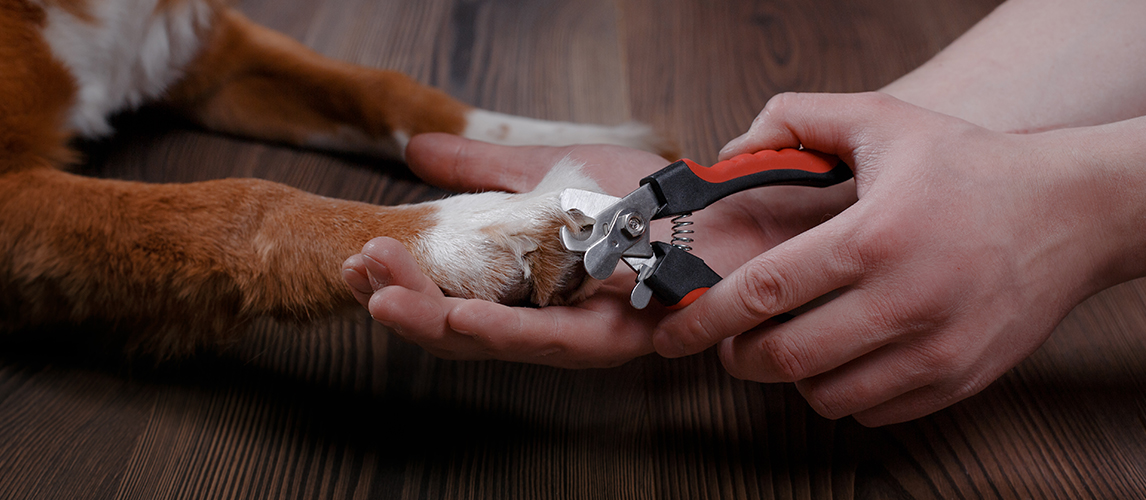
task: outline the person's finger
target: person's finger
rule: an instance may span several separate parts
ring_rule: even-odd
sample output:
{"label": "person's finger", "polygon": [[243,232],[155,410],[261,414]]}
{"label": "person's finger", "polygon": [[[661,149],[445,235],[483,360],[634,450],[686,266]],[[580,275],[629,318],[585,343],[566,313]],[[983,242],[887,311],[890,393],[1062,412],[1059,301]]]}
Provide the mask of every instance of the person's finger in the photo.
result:
{"label": "person's finger", "polygon": [[948,407],[979,392],[990,380],[980,383],[969,383],[954,387],[935,385],[928,385],[914,389],[873,407],[857,412],[852,415],[860,424],[869,427],[874,427],[899,423],[915,419],[938,411]]}
{"label": "person's finger", "polygon": [[[422,273],[417,263],[401,243],[392,239],[383,237],[372,240],[365,245],[362,253],[357,257],[366,273],[366,283],[375,291],[368,297],[366,306],[373,318],[406,340],[418,344],[436,356],[453,359],[484,359],[488,357],[473,340],[450,331],[447,321],[448,311],[462,300],[445,297],[436,284]],[[363,286],[359,278],[351,278],[357,285]]]}
{"label": "person's finger", "polygon": [[370,300],[368,308],[373,318],[407,341],[417,344],[436,356],[449,359],[486,359],[490,357],[480,345],[467,336],[459,335],[448,327],[447,317],[449,310],[464,299],[441,297],[434,297],[398,286],[387,286],[375,293]]}
{"label": "person's finger", "polygon": [[450,311],[448,322],[450,329],[471,337],[499,359],[542,364],[568,368],[611,367],[652,352],[651,340],[647,334],[656,319],[646,314],[635,314],[631,311],[619,312],[612,309],[628,306],[613,299],[595,298],[576,307],[514,308],[482,301],[467,301]]}
{"label": "person's finger", "polygon": [[797,388],[819,414],[832,419],[854,414],[865,424],[880,425],[913,418],[933,412],[976,393],[1001,374],[1011,364],[982,358],[980,352],[964,344],[965,335],[949,332],[942,336],[933,335],[927,338],[909,337],[903,342],[891,343],[836,369],[820,375],[796,382]]}
{"label": "person's finger", "polygon": [[342,273],[344,280],[347,284],[353,296],[363,307],[367,307],[374,290],[369,280],[365,266],[363,255],[357,254],[348,258],[342,265]]}
{"label": "person's finger", "polygon": [[911,325],[903,326],[891,320],[899,316],[888,315],[886,310],[870,300],[870,294],[861,289],[853,289],[844,293],[830,302],[803,313],[784,323],[766,324],[760,327],[724,340],[721,344],[720,355],[726,369],[737,378],[767,383],[800,381],[830,371],[888,344],[900,336],[912,334]]}
{"label": "person's finger", "polygon": [[815,411],[826,418],[837,419],[863,411],[933,382],[938,375],[934,370],[939,362],[945,365],[948,361],[921,357],[919,352],[913,352],[916,344],[890,344],[827,373],[795,382],[796,386]]}
{"label": "person's finger", "polygon": [[789,311],[827,293],[853,283],[863,272],[862,260],[845,222],[836,223],[847,217],[847,211],[839,216],[783,243],[743,265],[687,307],[665,318],[657,327],[654,337],[654,344],[658,353],[667,357],[679,357],[699,352],[726,338],[742,333],[781,313]]}
{"label": "person's finger", "polygon": [[824,373],[885,345],[897,335],[897,331],[882,326],[882,320],[854,310],[848,310],[847,305],[833,302],[849,302],[846,295],[815,311],[804,313],[785,323],[768,323],[739,335],[726,338],[721,343],[720,356],[725,368],[731,375],[744,380],[767,383],[793,382]]}
{"label": "person's finger", "polygon": [[857,95],[802,93],[787,93],[774,96],[755,119],[747,132],[726,144],[719,154],[721,161],[737,155],[768,149],[793,148],[798,146],[838,156],[853,166],[852,153],[858,142],[867,139],[860,131],[869,129],[875,117],[888,115],[888,108],[906,106],[902,102],[884,94],[873,92]]}
{"label": "person's finger", "polygon": [[566,152],[559,148],[524,146],[503,146],[467,139],[449,134],[429,133],[414,136],[406,147],[406,159],[410,169],[427,182],[454,191],[494,190],[516,192],[526,192],[536,186],[548,171]]}
{"label": "person's finger", "polygon": [[371,240],[364,245],[361,255],[361,262],[373,290],[378,290],[386,286],[393,285],[401,286],[417,292],[439,296],[443,295],[438,287],[433,281],[423,274],[420,267],[406,248],[399,241],[386,237],[380,237]]}

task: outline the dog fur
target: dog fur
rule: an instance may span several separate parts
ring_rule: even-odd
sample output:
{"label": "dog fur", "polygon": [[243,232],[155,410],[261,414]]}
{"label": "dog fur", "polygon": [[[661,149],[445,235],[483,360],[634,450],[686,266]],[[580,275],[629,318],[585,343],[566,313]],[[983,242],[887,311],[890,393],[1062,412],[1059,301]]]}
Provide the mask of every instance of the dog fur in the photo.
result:
{"label": "dog fur", "polygon": [[565,187],[595,188],[572,164],[559,165],[532,194],[485,193],[459,196],[425,204],[385,207],[322,197],[259,179],[225,179],[191,184],[151,184],[78,176],[63,169],[77,158],[68,143],[74,137],[101,137],[113,133],[107,117],[149,103],[183,116],[210,130],[303,147],[400,157],[409,138],[423,132],[445,132],[503,144],[611,143],[670,154],[664,142],[642,125],[608,127],[539,121],[471,108],[402,74],[328,60],[285,36],[255,24],[219,0],[0,0],[0,333],[48,324],[102,323],[133,333],[130,346],[166,358],[238,333],[250,319],[261,316],[306,320],[330,315],[355,304],[340,274],[340,264],[373,237],[388,236],[403,242],[432,279],[451,295],[509,302],[550,303],[586,294],[575,258],[561,248],[555,234],[572,220],[558,208],[557,193]]}

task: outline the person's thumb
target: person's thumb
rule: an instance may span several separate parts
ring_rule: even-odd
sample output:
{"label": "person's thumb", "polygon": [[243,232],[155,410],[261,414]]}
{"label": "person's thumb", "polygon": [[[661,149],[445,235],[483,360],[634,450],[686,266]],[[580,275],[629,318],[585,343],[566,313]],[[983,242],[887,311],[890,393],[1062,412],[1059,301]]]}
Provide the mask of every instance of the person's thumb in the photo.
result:
{"label": "person's thumb", "polygon": [[420,134],[412,138],[406,149],[406,159],[411,170],[425,181],[443,188],[460,192],[490,190],[518,192],[528,191],[537,185],[551,167],[567,153],[563,149],[546,147],[517,147],[496,145],[441,133]]}
{"label": "person's thumb", "polygon": [[854,165],[853,150],[870,139],[865,134],[875,117],[884,116],[887,108],[907,105],[885,94],[873,92],[861,94],[784,93],[774,96],[754,120],[747,132],[727,143],[720,153],[720,159],[724,160],[740,154],[769,150],[800,147],[838,156],[850,165]]}

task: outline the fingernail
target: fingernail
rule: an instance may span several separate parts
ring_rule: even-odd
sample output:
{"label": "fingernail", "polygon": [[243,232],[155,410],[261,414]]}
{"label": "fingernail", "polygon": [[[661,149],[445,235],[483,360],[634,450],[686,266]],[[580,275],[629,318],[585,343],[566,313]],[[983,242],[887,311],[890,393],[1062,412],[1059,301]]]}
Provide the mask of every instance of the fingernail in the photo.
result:
{"label": "fingernail", "polygon": [[737,150],[747,139],[747,133],[735,138],[730,141],[720,150],[719,155],[721,158],[728,156],[733,151]]}
{"label": "fingernail", "polygon": [[356,269],[352,268],[344,268],[343,273],[344,281],[357,292],[365,294],[370,294],[372,291],[369,279]]}
{"label": "fingernail", "polygon": [[468,306],[467,302],[453,309],[450,313],[447,320],[449,329],[458,334],[474,338],[475,334],[469,326],[475,324],[472,319],[472,308]]}
{"label": "fingernail", "polygon": [[657,353],[665,357],[676,357],[675,350],[675,346],[668,332],[661,330],[657,330],[653,333],[653,337],[652,339],[654,347]]}
{"label": "fingernail", "polygon": [[683,341],[677,336],[668,331],[661,331],[656,334],[657,336],[654,346],[657,346],[658,353],[667,358],[680,358],[692,354]]}
{"label": "fingernail", "polygon": [[374,290],[378,290],[388,285],[390,281],[390,276],[387,268],[381,263],[368,256],[364,256],[364,266],[366,269],[369,281]]}

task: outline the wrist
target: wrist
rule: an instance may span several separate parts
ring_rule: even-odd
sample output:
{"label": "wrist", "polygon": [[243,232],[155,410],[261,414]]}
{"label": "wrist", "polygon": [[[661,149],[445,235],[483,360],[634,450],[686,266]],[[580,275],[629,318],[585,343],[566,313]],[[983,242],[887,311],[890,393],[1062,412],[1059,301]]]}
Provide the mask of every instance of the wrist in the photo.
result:
{"label": "wrist", "polygon": [[1052,164],[1046,170],[1046,175],[1054,178],[1048,180],[1047,198],[1043,199],[1045,222],[1058,226],[1054,231],[1063,236],[1062,245],[1075,248],[1074,262],[1066,261],[1062,265],[1076,265],[1080,273],[1081,293],[1088,295],[1122,282],[1146,276],[1146,143],[1140,139],[1146,135],[1146,117],[1107,125],[1049,132],[1032,136],[1042,144],[1044,155]]}

